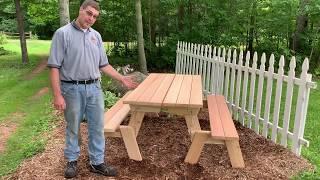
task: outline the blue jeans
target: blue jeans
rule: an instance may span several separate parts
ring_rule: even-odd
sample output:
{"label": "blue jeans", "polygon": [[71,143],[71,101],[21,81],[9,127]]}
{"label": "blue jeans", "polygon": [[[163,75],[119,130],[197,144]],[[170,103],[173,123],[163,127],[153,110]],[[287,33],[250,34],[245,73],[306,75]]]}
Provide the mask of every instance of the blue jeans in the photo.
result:
{"label": "blue jeans", "polygon": [[89,84],[73,84],[69,83],[61,82],[61,91],[66,103],[66,108],[64,112],[64,116],[67,124],[66,129],[66,143],[64,151],[65,158],[69,161],[73,161],[77,160],[80,154],[80,149],[78,139],[80,123],[85,115],[88,125],[88,140],[89,138],[88,146],[89,156],[91,164],[96,165],[100,164],[104,162],[105,141],[104,132],[104,102],[103,95],[100,82]]}

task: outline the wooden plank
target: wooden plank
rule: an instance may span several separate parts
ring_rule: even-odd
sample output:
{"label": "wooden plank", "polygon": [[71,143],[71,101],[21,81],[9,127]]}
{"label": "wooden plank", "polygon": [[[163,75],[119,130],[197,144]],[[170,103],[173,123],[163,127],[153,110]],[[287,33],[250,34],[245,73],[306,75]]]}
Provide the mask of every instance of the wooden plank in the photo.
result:
{"label": "wooden plank", "polygon": [[171,85],[163,102],[163,104],[164,106],[175,105],[176,102],[178,98],[178,94],[180,90],[182,84],[183,78],[184,75],[176,75]]}
{"label": "wooden plank", "polygon": [[210,95],[208,96],[207,97],[208,107],[210,123],[211,132],[211,136],[217,139],[225,139],[225,136],[222,124],[220,117],[220,113],[218,109],[217,101],[216,100],[216,96],[214,95]]}
{"label": "wooden plank", "polygon": [[120,110],[123,105],[123,100],[133,91],[128,91],[123,97],[116,102],[116,104],[111,107],[108,111],[104,113],[104,124],[108,124],[110,120],[111,120],[114,115],[115,114]]}
{"label": "wooden plank", "polygon": [[181,105],[185,105],[188,106],[190,101],[191,92],[192,86],[191,88],[192,82],[192,75],[185,75],[183,79],[181,87],[179,92],[178,93],[178,97],[176,103],[177,106]]}
{"label": "wooden plank", "polygon": [[139,147],[136,140],[136,136],[133,128],[129,126],[120,126],[120,131],[123,138],[124,143],[128,154],[129,158],[138,161],[142,161],[142,157],[140,152]]}
{"label": "wooden plank", "polygon": [[151,100],[153,96],[157,95],[155,93],[162,83],[162,82],[165,78],[165,74],[158,74],[158,77],[152,82],[150,84],[146,89],[143,94],[143,95],[138,98],[136,104],[138,105],[142,104],[144,105],[153,104],[153,102]]}
{"label": "wooden plank", "polygon": [[239,143],[240,142],[236,140],[232,140],[230,141],[226,141],[225,143],[227,147],[228,152],[232,167],[235,168],[243,168],[245,167],[244,162],[241,151]]}
{"label": "wooden plank", "polygon": [[191,95],[189,105],[189,107],[203,107],[203,100],[201,78],[199,75],[196,75],[192,76],[192,84]]}
{"label": "wooden plank", "polygon": [[164,79],[156,91],[154,96],[152,97],[151,102],[155,105],[156,105],[160,106],[164,100],[165,97],[172,83],[175,76],[174,74],[166,74]]}
{"label": "wooden plank", "polygon": [[192,139],[192,143],[189,149],[186,157],[184,161],[187,163],[193,164],[197,163],[201,154],[202,148],[203,150],[204,143],[208,138],[209,137],[209,133],[208,132],[196,131]]}
{"label": "wooden plank", "polygon": [[110,120],[111,121],[107,121],[104,126],[104,132],[115,132],[119,127],[122,122],[127,116],[129,114],[130,108],[128,104],[123,104],[121,108],[116,112]]}
{"label": "wooden plank", "polygon": [[239,137],[233,122],[229,111],[224,98],[223,96],[216,96],[217,105],[219,109],[220,118],[222,123],[223,128],[226,139],[239,139]]}
{"label": "wooden plank", "polygon": [[135,104],[137,99],[144,94],[144,90],[145,92],[148,86],[149,87],[152,82],[153,82],[159,77],[158,74],[152,73],[134,90],[133,91],[130,95],[123,100],[123,103],[126,104]]}

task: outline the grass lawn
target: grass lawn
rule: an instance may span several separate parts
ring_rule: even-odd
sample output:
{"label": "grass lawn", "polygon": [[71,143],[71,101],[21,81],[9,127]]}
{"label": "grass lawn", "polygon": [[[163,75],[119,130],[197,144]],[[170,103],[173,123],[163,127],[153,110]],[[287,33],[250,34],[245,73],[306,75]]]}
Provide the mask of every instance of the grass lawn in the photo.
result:
{"label": "grass lawn", "polygon": [[[46,136],[41,135],[49,131],[53,128],[54,118],[52,117],[51,94],[48,93],[38,98],[30,98],[42,88],[49,86],[48,75],[48,71],[46,70],[29,80],[25,78],[36,66],[43,57],[48,55],[51,41],[31,40],[27,41],[30,60],[30,65],[21,65],[20,45],[18,40],[9,40],[8,44],[2,45],[5,49],[14,52],[10,55],[0,56],[0,124],[14,122],[17,126],[15,132],[9,137],[5,151],[0,153],[0,177],[15,171],[19,164],[25,159],[43,150],[46,143]],[[320,122],[318,119],[318,113],[320,105],[320,90],[319,86],[320,80],[316,80],[319,88],[311,90],[306,124],[305,129],[305,139],[310,140],[310,148],[303,147],[302,152],[302,156],[314,164],[316,168],[314,172],[304,172],[293,178],[300,179],[315,179],[320,177],[320,132],[318,129]],[[16,114],[21,115],[16,117]]]}
{"label": "grass lawn", "polygon": [[43,57],[49,53],[50,41],[27,41],[30,61],[30,65],[21,65],[20,45],[18,40],[9,40],[9,42],[2,46],[7,50],[11,51],[12,53],[8,55],[0,56],[0,124],[14,124],[16,128],[14,132],[10,136],[6,144],[6,149],[0,153],[0,177],[15,171],[19,164],[25,159],[43,150],[46,143],[46,136],[43,136],[44,133],[51,130],[53,120],[51,104],[51,97],[50,92],[37,98],[32,98],[41,88],[49,86],[48,75],[48,71],[46,70],[32,78],[28,80],[26,77],[36,66]]}

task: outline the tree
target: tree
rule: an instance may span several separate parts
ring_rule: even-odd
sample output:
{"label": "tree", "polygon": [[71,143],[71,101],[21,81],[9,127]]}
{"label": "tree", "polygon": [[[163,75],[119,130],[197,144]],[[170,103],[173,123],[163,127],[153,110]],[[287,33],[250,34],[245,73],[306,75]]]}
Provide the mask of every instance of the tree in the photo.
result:
{"label": "tree", "polygon": [[22,56],[22,62],[23,64],[27,64],[29,62],[27,48],[26,40],[25,36],[24,25],[23,17],[20,4],[20,0],[15,0],[16,16],[17,18],[18,28],[20,36],[20,41]]}
{"label": "tree", "polygon": [[60,16],[60,26],[63,26],[69,23],[70,22],[69,7],[69,0],[59,0],[59,10],[60,14],[59,12]]}
{"label": "tree", "polygon": [[306,8],[309,2],[309,0],[300,0],[299,9],[299,10],[296,21],[296,30],[294,34],[293,35],[292,46],[292,50],[296,51],[300,51],[304,48],[302,48],[303,43],[303,39],[302,37],[306,30],[307,30],[308,20],[308,16],[306,10]]}
{"label": "tree", "polygon": [[143,30],[142,19],[141,6],[141,2],[140,0],[136,0],[135,2],[136,14],[136,22],[137,30],[138,42],[139,58],[140,70],[143,74],[147,74],[147,68],[145,54],[144,47]]}

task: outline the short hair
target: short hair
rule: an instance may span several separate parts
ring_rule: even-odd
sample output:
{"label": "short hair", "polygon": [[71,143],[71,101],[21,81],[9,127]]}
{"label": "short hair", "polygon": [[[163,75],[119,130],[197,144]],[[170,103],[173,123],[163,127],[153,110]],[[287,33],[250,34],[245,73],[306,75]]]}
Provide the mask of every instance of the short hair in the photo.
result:
{"label": "short hair", "polygon": [[99,4],[97,0],[85,0],[81,5],[81,6],[83,9],[89,6],[90,6],[97,10],[97,11],[101,11],[100,10]]}

